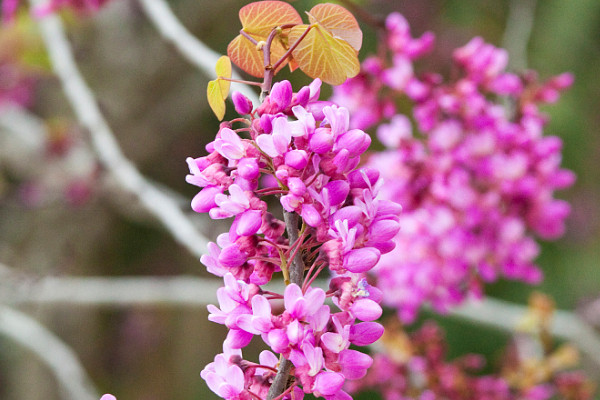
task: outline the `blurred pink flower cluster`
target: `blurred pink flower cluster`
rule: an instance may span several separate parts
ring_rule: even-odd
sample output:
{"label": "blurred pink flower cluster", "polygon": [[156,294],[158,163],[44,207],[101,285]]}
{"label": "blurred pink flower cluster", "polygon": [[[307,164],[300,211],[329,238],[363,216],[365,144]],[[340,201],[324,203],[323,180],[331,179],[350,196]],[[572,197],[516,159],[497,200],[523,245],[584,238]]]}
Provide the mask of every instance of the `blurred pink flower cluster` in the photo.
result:
{"label": "blurred pink flower cluster", "polygon": [[[42,17],[48,14],[64,8],[70,8],[80,13],[89,13],[97,11],[97,10],[110,0],[46,0],[45,2],[31,9],[35,17]],[[12,21],[16,14],[21,1],[22,0],[3,0],[1,9],[3,22],[6,23]]]}
{"label": "blurred pink flower cluster", "polygon": [[[380,170],[386,183],[380,190],[381,197],[398,202],[403,208],[400,220],[401,230],[395,239],[396,249],[383,257],[373,272],[384,295],[383,303],[396,309],[405,322],[413,321],[423,303],[429,303],[440,313],[460,303],[469,295],[481,296],[483,284],[502,277],[532,284],[541,281],[542,274],[534,261],[540,250],[535,238],[554,239],[563,234],[565,219],[571,209],[567,203],[554,197],[554,191],[572,186],[574,175],[561,167],[561,139],[542,135],[547,118],[539,109],[539,105],[556,101],[560,91],[572,85],[572,76],[564,73],[541,84],[533,72],[517,75],[506,71],[508,56],[506,50],[497,48],[476,37],[466,45],[454,51],[453,60],[457,78],[447,81],[436,73],[416,74],[413,61],[432,49],[434,36],[429,32],[416,39],[412,38],[408,22],[397,12],[387,18],[385,47],[388,53],[385,57],[369,57],[364,61],[361,74],[334,89],[333,101],[350,109],[352,127],[363,129],[376,125],[377,136],[387,149],[370,156],[366,165]],[[413,114],[405,115],[396,107],[400,100],[411,104]]]}
{"label": "blurred pink flower cluster", "polygon": [[[224,352],[203,370],[202,376],[214,392],[227,399],[266,398],[277,367],[278,357],[267,351],[261,354],[259,365],[242,360],[241,351],[256,334],[275,352],[293,363],[295,383],[288,388],[282,398],[302,399],[303,392],[338,400],[351,398],[342,389],[343,382],[361,378],[372,363],[370,356],[349,348],[351,344],[362,346],[375,342],[383,333],[383,326],[373,321],[381,315],[381,292],[367,283],[364,275],[375,266],[381,255],[393,249],[392,239],[398,231],[399,206],[391,201],[375,199],[381,184],[378,172],[372,168],[356,169],[360,156],[372,141],[362,130],[349,128],[349,110],[318,100],[321,81],[316,81],[294,94],[288,81],[277,82],[261,105],[256,108],[242,94],[234,93],[233,100],[237,112],[250,118],[241,117],[222,124],[215,140],[207,145],[208,156],[188,160],[190,172],[186,181],[202,188],[192,201],[192,208],[198,212],[208,212],[213,219],[234,218],[230,229],[209,246],[210,253],[201,259],[211,273],[224,277],[225,286],[218,291],[219,307],[209,306],[210,320],[228,326],[229,333],[224,343]],[[259,287],[269,282],[274,272],[282,271],[286,279],[297,254],[306,266],[301,284],[290,283],[281,295]],[[287,225],[270,212],[265,198],[276,196],[286,213],[299,215],[302,221],[298,239],[291,242],[284,234]],[[310,285],[326,267],[333,275],[328,292]],[[335,312],[324,302],[329,296],[340,311]],[[271,303],[283,299],[284,311],[278,311]]]}
{"label": "blurred pink flower cluster", "polygon": [[437,399],[458,400],[547,400],[553,398],[577,400],[588,400],[593,398],[594,384],[580,371],[569,371],[575,361],[572,348],[560,347],[543,359],[519,359],[509,353],[505,358],[499,374],[480,374],[486,362],[480,355],[468,354],[451,361],[447,361],[447,344],[442,330],[433,322],[427,322],[414,332],[409,335],[396,325],[386,326],[386,333],[382,340],[386,350],[375,354],[373,366],[361,381],[349,382],[345,388],[352,393],[368,390],[375,390],[381,394],[385,400],[433,400]]}

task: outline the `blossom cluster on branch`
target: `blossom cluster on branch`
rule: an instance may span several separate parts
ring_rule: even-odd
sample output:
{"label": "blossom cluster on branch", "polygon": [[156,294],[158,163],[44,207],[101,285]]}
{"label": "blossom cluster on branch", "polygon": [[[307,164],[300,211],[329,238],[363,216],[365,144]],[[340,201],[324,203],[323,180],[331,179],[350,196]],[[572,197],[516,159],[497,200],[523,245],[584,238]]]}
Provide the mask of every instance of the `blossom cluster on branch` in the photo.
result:
{"label": "blossom cluster on branch", "polygon": [[[260,335],[273,352],[292,362],[295,381],[279,397],[300,399],[303,392],[331,399],[350,398],[341,388],[345,381],[361,378],[372,363],[371,356],[349,348],[350,344],[364,346],[376,341],[383,332],[383,326],[373,321],[381,316],[381,292],[366,281],[365,273],[375,266],[381,255],[394,248],[391,240],[398,231],[399,206],[393,202],[375,198],[381,185],[378,172],[372,168],[357,168],[360,156],[370,144],[370,137],[358,129],[349,129],[349,110],[318,100],[321,82],[316,80],[294,94],[288,81],[278,82],[260,106],[256,107],[237,91],[233,96],[236,112],[246,116],[222,123],[215,140],[207,145],[208,156],[188,160],[190,171],[186,181],[203,188],[192,200],[193,210],[207,213],[214,219],[234,218],[230,230],[209,246],[210,253],[201,259],[211,273],[224,277],[225,286],[218,291],[219,307],[209,306],[210,320],[227,326],[229,330],[223,353],[204,369],[202,376],[214,392],[226,399],[266,398],[277,370],[278,358],[269,351],[262,352],[259,365],[241,359],[241,351],[255,335]],[[282,294],[261,289],[280,270],[288,285]],[[332,275],[329,291],[311,287],[311,283],[326,268]],[[277,196],[284,211],[285,222],[269,211],[267,197]],[[323,302],[330,297],[338,311]],[[283,300],[283,311],[277,307],[278,300]]]}
{"label": "blossom cluster on branch", "polygon": [[439,312],[444,312],[471,296],[481,297],[484,284],[504,277],[532,284],[540,282],[543,274],[534,261],[539,252],[536,236],[549,240],[561,236],[570,207],[565,201],[554,198],[554,191],[568,187],[574,182],[574,173],[561,168],[561,139],[542,135],[548,118],[538,110],[541,104],[557,101],[560,91],[570,86],[573,79],[570,74],[562,74],[542,84],[533,71],[518,75],[506,71],[508,56],[506,50],[497,48],[476,37],[453,53],[453,79],[448,80],[436,73],[416,73],[413,62],[433,48],[434,36],[429,32],[418,38],[412,38],[408,23],[400,14],[394,13],[387,18],[382,55],[367,57],[359,75],[334,89],[333,101],[350,108],[352,127],[365,129],[376,125],[377,136],[386,149],[371,155],[365,165],[381,170],[386,183],[381,192],[381,197],[395,200],[403,206],[400,222],[401,230],[395,239],[395,250],[383,257],[373,272],[384,295],[383,304],[396,309],[405,322],[413,321],[423,303],[429,303]]}

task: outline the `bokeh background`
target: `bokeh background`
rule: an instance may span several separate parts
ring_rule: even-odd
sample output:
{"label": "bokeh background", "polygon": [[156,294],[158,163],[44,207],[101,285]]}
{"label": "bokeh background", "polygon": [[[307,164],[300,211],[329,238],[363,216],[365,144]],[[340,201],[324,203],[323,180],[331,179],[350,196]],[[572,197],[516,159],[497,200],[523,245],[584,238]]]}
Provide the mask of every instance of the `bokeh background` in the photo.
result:
{"label": "bokeh background", "polygon": [[[89,141],[85,131],[79,129],[57,79],[50,75],[41,45],[34,37],[35,24],[30,26],[28,64],[38,78],[30,111],[46,120],[51,133],[42,152],[23,155],[0,149],[0,260],[26,279],[48,276],[208,276],[198,259],[179,246],[165,230],[114,185],[104,172],[86,153]],[[183,181],[187,172],[185,157],[204,155],[204,146],[219,128],[204,98],[208,78],[188,63],[160,37],[134,0],[111,0],[99,13],[82,18],[66,13],[71,41],[82,72],[96,94],[101,106],[125,153],[145,175],[191,199],[197,190]],[[574,187],[559,194],[574,206],[564,238],[544,245],[539,261],[545,272],[545,281],[536,289],[552,296],[560,309],[585,312],[600,302],[600,45],[600,2],[596,0],[541,0],[536,3],[533,27],[527,47],[527,66],[546,78],[569,70],[576,76],[575,84],[557,103],[544,109],[552,119],[546,132],[564,139],[564,166],[576,172],[578,179]],[[164,400],[215,399],[198,374],[219,350],[226,331],[207,321],[205,307],[111,307],[36,304],[19,308],[42,322],[75,350],[98,387],[123,399]],[[429,30],[437,35],[436,51],[419,65],[446,73],[452,50],[477,35],[496,45],[503,45],[510,4],[509,0],[363,0],[360,5],[373,14],[384,15],[393,10],[402,12],[410,22],[415,37]],[[35,355],[0,336],[0,399],[52,400],[61,398],[55,379]],[[173,0],[168,2],[187,28],[217,52],[225,53],[226,45],[240,30],[236,11],[248,1]],[[485,353],[493,366],[509,336],[466,322],[424,313],[424,317],[438,319],[447,332],[451,358],[467,352]],[[524,304],[534,288],[504,280],[488,288],[490,295]],[[360,59],[375,49],[377,39],[374,31],[364,24],[365,41]],[[227,228],[198,217],[205,234],[212,238]],[[297,87],[310,81],[299,72],[281,74]],[[311,8],[315,1],[299,0],[292,3],[300,12]],[[598,367],[588,363],[586,367],[592,376],[599,376]],[[256,346],[245,352],[251,360],[261,349]],[[5,47],[0,55],[12,50]]]}

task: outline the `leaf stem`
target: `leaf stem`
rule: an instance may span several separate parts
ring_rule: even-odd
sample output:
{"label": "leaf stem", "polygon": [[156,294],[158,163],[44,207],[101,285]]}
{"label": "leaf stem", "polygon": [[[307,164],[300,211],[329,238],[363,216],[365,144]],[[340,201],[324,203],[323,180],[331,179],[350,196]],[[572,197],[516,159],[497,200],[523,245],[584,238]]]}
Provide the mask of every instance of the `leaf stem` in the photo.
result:
{"label": "leaf stem", "polygon": [[275,70],[287,59],[300,43],[306,36],[308,33],[313,27],[313,25],[310,25],[306,30],[298,39],[286,52],[273,66],[273,70]]}
{"label": "leaf stem", "polygon": [[265,96],[268,95],[271,89],[275,70],[272,67],[270,59],[272,42],[279,30],[277,26],[270,33],[267,39],[265,44],[262,49],[263,53],[264,79],[261,88],[260,101],[264,100]]}
{"label": "leaf stem", "polygon": [[238,83],[255,86],[260,86],[263,85],[259,82],[250,81],[237,79],[231,78],[222,77],[218,77],[217,79]]}
{"label": "leaf stem", "polygon": [[241,35],[255,45],[258,45],[258,41],[252,37],[248,34],[242,29],[241,31],[240,29],[240,35]]}

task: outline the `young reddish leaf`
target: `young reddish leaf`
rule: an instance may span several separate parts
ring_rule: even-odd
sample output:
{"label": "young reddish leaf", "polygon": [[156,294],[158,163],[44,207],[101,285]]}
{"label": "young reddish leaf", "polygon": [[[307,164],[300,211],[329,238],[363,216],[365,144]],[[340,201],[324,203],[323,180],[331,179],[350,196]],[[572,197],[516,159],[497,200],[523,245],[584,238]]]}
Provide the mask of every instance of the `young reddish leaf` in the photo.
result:
{"label": "young reddish leaf", "polygon": [[[255,77],[261,78],[264,74],[264,59],[263,52],[257,49],[255,44],[240,34],[228,45],[227,52],[229,57],[236,65],[249,74]],[[273,40],[271,48],[271,55],[270,60],[272,65],[276,62],[285,54],[286,50],[278,40]],[[254,35],[249,35],[258,41],[264,40],[260,36]],[[286,63],[284,62],[278,67],[277,71],[284,67]]]}
{"label": "young reddish leaf", "polygon": [[216,116],[221,121],[224,117],[226,108],[225,105],[225,98],[223,97],[223,93],[221,89],[220,83],[220,79],[209,81],[207,88],[207,97],[209,105]]}
{"label": "young reddish leaf", "polygon": [[[302,71],[313,78],[319,78],[325,82],[335,86],[343,83],[348,78],[356,76],[360,70],[360,65],[358,59],[357,52],[348,42],[343,39],[335,37],[325,28],[316,23],[292,53],[295,60]],[[289,42],[293,45],[300,37],[309,27],[308,25],[298,25],[291,29],[289,35]]]}
{"label": "young reddish leaf", "polygon": [[[243,31],[258,42],[266,42],[269,35],[274,28],[284,25],[302,24],[301,17],[293,7],[287,3],[280,1],[261,1],[246,5],[240,10],[239,15]],[[228,46],[228,54],[232,61],[246,72],[255,77],[264,77],[264,63],[263,52],[247,38],[239,34]],[[288,29],[281,31],[278,38],[272,41],[270,63],[274,64],[284,55],[288,47],[284,42]],[[287,64],[287,60],[278,67],[277,72]]]}
{"label": "young reddish leaf", "polygon": [[343,39],[347,42],[357,51],[361,49],[363,35],[358,23],[352,14],[347,10],[341,6],[329,3],[319,4],[312,8],[308,14],[311,24],[317,23],[322,27],[326,28],[335,38]]}
{"label": "young reddish leaf", "polygon": [[[221,56],[218,60],[216,64],[215,69],[218,78],[225,78],[230,79],[232,75],[232,68],[230,59],[226,56]],[[228,96],[230,88],[230,81],[222,79],[216,79],[219,84],[222,95],[222,99],[225,100]]]}
{"label": "young reddish leaf", "polygon": [[239,16],[244,31],[250,34],[264,37],[264,41],[274,27],[289,24],[302,24],[302,19],[298,13],[290,4],[280,1],[261,1],[248,4],[240,9]]}

